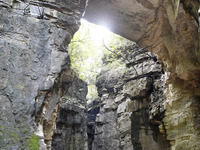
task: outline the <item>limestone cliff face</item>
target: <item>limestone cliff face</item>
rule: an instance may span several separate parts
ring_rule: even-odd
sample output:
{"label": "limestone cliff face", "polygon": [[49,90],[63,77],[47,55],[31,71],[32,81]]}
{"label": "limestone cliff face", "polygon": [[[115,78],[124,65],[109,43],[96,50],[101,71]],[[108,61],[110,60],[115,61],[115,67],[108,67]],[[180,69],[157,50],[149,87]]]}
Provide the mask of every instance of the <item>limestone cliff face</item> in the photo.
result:
{"label": "limestone cliff face", "polygon": [[75,76],[76,77],[72,77],[72,84],[65,95],[62,97],[62,101],[58,117],[56,124],[56,129],[54,134],[52,138],[52,150],[86,150],[87,148],[87,105],[86,100],[87,88],[87,84]]}
{"label": "limestone cliff face", "polygon": [[4,0],[0,2],[0,86],[0,124],[1,128],[0,149],[25,149],[32,141],[28,139],[33,136],[34,131],[40,138],[40,149],[50,149],[51,145],[51,140],[55,126],[57,113],[61,97],[68,90],[68,76],[70,76],[70,72],[68,72],[69,60],[68,45],[74,33],[79,27],[79,21],[85,8],[86,1],[61,1],[54,0],[44,1],[18,1]]}
{"label": "limestone cliff face", "polygon": [[199,149],[199,140],[200,142],[199,127],[200,107],[199,103],[200,89],[200,83],[199,79],[200,73],[200,38],[200,33],[198,32],[199,26],[199,16],[198,12],[199,8],[199,0],[150,0],[146,1],[140,0],[126,0],[122,1],[118,0],[112,1],[104,0],[100,2],[96,0],[90,0],[85,16],[88,20],[96,23],[100,20],[105,22],[113,31],[130,39],[136,42],[141,46],[146,48],[150,51],[153,51],[158,57],[159,62],[162,64],[165,71],[165,79],[166,79],[164,91],[164,95],[166,98],[164,106],[166,110],[164,118],[164,123],[166,127],[167,138],[170,142],[172,150],[183,149]]}
{"label": "limestone cliff face", "polygon": [[117,0],[113,1],[103,0],[100,2],[97,0],[91,0],[88,5],[86,13],[85,18],[92,22],[105,24],[112,30],[117,33],[123,36],[136,42],[141,46],[146,48],[151,51],[157,54],[159,61],[163,63],[165,68],[165,71],[169,73],[169,77],[172,81],[172,82],[178,78],[181,79],[194,87],[199,87],[199,79],[198,77],[200,72],[199,67],[200,59],[199,55],[200,46],[198,29],[199,24],[198,20],[199,16],[198,12],[199,6],[199,0],[150,0],[146,1],[142,0]]}
{"label": "limestone cliff face", "polygon": [[[180,150],[185,149],[198,150],[200,146],[200,118],[200,79],[200,56],[199,13],[198,15],[199,4],[199,0],[150,0],[146,1],[142,0],[90,0],[85,17],[89,20],[96,23],[103,18],[113,31],[136,42],[141,46],[146,48],[156,54],[165,71],[164,87],[160,89],[160,79],[151,81],[148,72],[158,73],[154,70],[146,70],[147,76],[139,76],[146,71],[143,65],[138,66],[138,75],[132,70],[127,78],[120,76],[119,77],[123,83],[118,83],[118,79],[106,81],[105,88],[99,87],[102,101],[103,101],[99,116],[97,116],[97,135],[93,142],[94,147],[105,149],[104,145],[98,145],[98,138],[109,146],[119,147],[126,150],[127,146],[141,149],[148,145],[148,141],[152,142],[155,149],[162,149],[163,141],[156,141],[154,134],[159,136],[158,132],[154,130],[144,116],[150,119],[159,126],[159,130],[164,134],[169,142],[172,150]],[[34,139],[34,131],[39,137],[40,145],[40,149],[51,149],[52,136],[54,131],[61,98],[68,90],[70,86],[70,81],[69,60],[68,45],[74,33],[78,30],[80,18],[81,18],[86,6],[86,0],[56,0],[40,1],[2,0],[0,3],[0,135],[0,145],[1,149],[26,149],[29,144],[38,139]],[[101,131],[105,129],[115,139],[107,142],[108,136]],[[139,121],[139,127],[133,122],[133,118],[143,118]],[[124,95],[125,99],[115,98],[117,92],[120,95]],[[111,122],[116,128],[110,133],[110,126]],[[138,65],[133,62],[126,66]],[[131,90],[136,85],[138,91]],[[164,94],[164,100],[158,96]],[[127,112],[125,108],[130,108],[131,112]],[[115,138],[121,132],[123,136]],[[146,63],[147,68],[152,63]],[[110,99],[120,99],[114,102]],[[142,97],[141,102],[137,99]],[[136,132],[137,138],[133,137]],[[139,139],[146,139],[145,142]],[[107,118],[112,115],[112,119]],[[122,121],[122,125],[117,123]]]}
{"label": "limestone cliff face", "polygon": [[88,143],[88,150],[92,150],[93,149],[92,146],[94,141],[96,124],[96,118],[98,113],[99,115],[100,107],[101,103],[99,98],[96,99],[92,101],[92,102],[88,104],[88,108],[87,123],[87,127]]}
{"label": "limestone cliff face", "polygon": [[[124,58],[126,58],[125,63],[121,61],[117,60],[105,66],[98,77],[97,85],[99,94],[101,99],[100,102],[100,112],[96,116],[96,121],[94,139],[92,146],[92,149],[97,150],[106,150],[110,149],[121,150],[169,150],[169,145],[166,139],[165,127],[162,120],[164,116],[164,101],[163,92],[164,80],[161,65],[157,61],[156,57],[152,54],[134,44],[125,47],[125,54]],[[124,52],[123,48],[120,49]]]}

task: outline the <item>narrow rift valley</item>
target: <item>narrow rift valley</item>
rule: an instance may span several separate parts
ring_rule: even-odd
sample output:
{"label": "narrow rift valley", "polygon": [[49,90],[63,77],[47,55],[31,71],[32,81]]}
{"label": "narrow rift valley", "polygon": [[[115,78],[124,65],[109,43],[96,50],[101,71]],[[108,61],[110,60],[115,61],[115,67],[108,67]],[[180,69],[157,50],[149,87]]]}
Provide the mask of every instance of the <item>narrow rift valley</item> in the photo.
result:
{"label": "narrow rift valley", "polygon": [[200,0],[194,0],[100,0],[0,0],[0,150],[200,150],[200,144],[200,10]]}
{"label": "narrow rift valley", "polygon": [[52,149],[73,149],[106,150],[110,149],[117,150],[147,149],[150,147],[155,150],[169,150],[169,143],[166,138],[166,133],[163,121],[165,109],[164,106],[164,97],[163,92],[165,79],[162,67],[154,53],[140,47],[135,43],[114,34],[104,28],[87,22],[88,21],[82,20],[82,24],[79,30],[74,36],[70,44],[71,70],[70,86],[67,93],[63,96],[58,117],[56,124],[56,129],[52,138]]}

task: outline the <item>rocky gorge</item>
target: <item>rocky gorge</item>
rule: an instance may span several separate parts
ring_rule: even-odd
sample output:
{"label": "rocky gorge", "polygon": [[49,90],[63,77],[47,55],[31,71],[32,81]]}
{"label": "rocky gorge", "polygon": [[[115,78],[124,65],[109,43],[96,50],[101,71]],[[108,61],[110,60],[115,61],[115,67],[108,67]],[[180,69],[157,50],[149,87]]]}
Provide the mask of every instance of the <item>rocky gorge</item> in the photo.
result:
{"label": "rocky gorge", "polygon": [[161,65],[157,61],[156,56],[135,44],[131,44],[124,48],[120,48],[124,56],[125,62],[117,60],[113,61],[111,64],[107,64],[102,70],[98,77],[97,85],[100,98],[99,112],[96,115],[94,126],[95,129],[94,138],[92,149],[101,149],[105,150],[109,149],[134,150],[150,149],[154,150],[169,149],[169,144],[166,139],[165,127],[162,120],[164,116],[164,103],[163,88],[164,76]]}
{"label": "rocky gorge", "polygon": [[[193,0],[113,0],[47,0],[32,1],[28,0],[0,0],[0,149],[5,150],[41,149],[72,150],[119,150],[199,150],[200,146],[200,46],[199,0]],[[70,67],[70,57],[68,45],[74,34],[79,28],[82,17],[96,24],[103,23],[110,27],[112,31],[137,43],[133,45],[127,45],[123,54],[124,62],[119,59],[109,65],[105,65],[98,77],[96,85],[98,88],[99,98],[87,105],[86,99],[87,85],[74,74]]]}

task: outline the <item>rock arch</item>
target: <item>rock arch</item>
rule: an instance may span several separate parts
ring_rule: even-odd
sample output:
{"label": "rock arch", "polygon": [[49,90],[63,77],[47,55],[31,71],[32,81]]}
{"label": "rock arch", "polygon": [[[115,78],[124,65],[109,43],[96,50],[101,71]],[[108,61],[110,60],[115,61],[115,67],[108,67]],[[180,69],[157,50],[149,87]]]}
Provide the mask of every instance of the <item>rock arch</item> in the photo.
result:
{"label": "rock arch", "polygon": [[[150,0],[146,1],[140,0],[127,0],[123,1],[117,0],[109,1],[105,0],[100,2],[96,0],[91,0],[89,3],[84,17],[90,21],[98,24],[103,23],[109,27],[116,33],[137,42],[141,46],[157,54],[159,62],[163,64],[166,78],[167,78],[164,91],[166,100],[164,105],[166,110],[164,120],[163,120],[166,128],[167,138],[170,142],[172,149],[188,149],[189,147],[193,149],[198,149],[199,132],[195,129],[199,128],[199,123],[198,119],[200,110],[199,99],[200,90],[199,89],[200,82],[199,77],[200,73],[200,69],[199,65],[200,61],[200,40],[200,34],[198,31],[199,26],[198,17],[199,1],[195,0],[190,1],[186,0],[181,1],[177,0],[162,1],[160,0]],[[195,117],[191,117],[193,113]],[[195,143],[192,147],[191,143]],[[184,140],[183,137],[187,137]]]}
{"label": "rock arch", "polygon": [[[82,15],[85,10],[86,0],[70,0],[66,1],[62,0],[36,1],[18,1],[4,0],[0,2],[0,70],[0,127],[7,126],[10,131],[15,131],[17,138],[10,138],[9,143],[10,148],[16,149],[25,146],[26,142],[26,136],[31,136],[35,130],[40,138],[40,145],[45,149],[44,139],[49,150],[50,148],[51,138],[55,124],[55,119],[59,109],[59,101],[68,86],[70,82],[68,66],[69,54],[67,50],[67,46],[73,35],[78,29]],[[165,106],[166,111],[164,121],[166,127],[167,137],[173,149],[199,149],[199,121],[200,107],[199,103],[200,99],[200,77],[200,49],[199,34],[198,30],[199,26],[199,13],[198,15],[199,4],[199,0],[150,0],[146,1],[142,0],[90,0],[85,14],[85,18],[92,22],[97,23],[101,19],[105,21],[113,31],[127,38],[137,42],[141,46],[156,53],[165,70],[167,79],[165,90],[166,101]],[[41,9],[44,9],[44,19],[38,19]],[[68,85],[63,89],[63,84]]]}

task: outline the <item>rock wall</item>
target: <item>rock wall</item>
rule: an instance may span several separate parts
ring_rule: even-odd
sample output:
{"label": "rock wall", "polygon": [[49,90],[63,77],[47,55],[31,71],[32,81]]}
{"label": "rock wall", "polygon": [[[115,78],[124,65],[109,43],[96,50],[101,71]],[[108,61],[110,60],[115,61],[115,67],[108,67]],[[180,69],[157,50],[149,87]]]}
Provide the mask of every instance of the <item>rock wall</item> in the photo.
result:
{"label": "rock wall", "polygon": [[99,114],[100,108],[100,99],[98,99],[100,98],[96,99],[89,103],[88,106],[87,122],[87,127],[88,143],[88,150],[92,150],[92,146],[94,139],[95,131],[96,123],[96,119],[98,112]]}
{"label": "rock wall", "polygon": [[185,88],[184,82],[180,80],[172,84],[169,84],[165,91],[166,98],[165,109],[166,107],[165,118],[163,119],[165,126],[167,135],[167,139],[169,140],[172,147],[172,150],[190,149],[194,150],[198,150],[200,146],[199,144],[200,138],[199,127],[200,129],[200,101],[199,92],[197,92],[197,89],[192,91],[191,92],[191,87],[189,87]]}
{"label": "rock wall", "polygon": [[[199,149],[200,133],[199,127],[200,121],[199,116],[200,106],[199,102],[200,92],[200,82],[199,78],[200,72],[199,63],[200,65],[199,17],[199,0],[150,0],[146,1],[140,0],[117,0],[113,1],[103,0],[99,1],[95,0],[90,0],[85,17],[89,20],[96,23],[103,18],[113,31],[136,42],[141,46],[146,48],[150,51],[155,52],[165,71],[165,85],[163,90],[160,90],[160,81],[152,80],[148,77],[151,73],[146,76],[139,76],[145,72],[144,66],[138,63],[138,75],[133,73],[131,78],[127,80],[122,79],[123,83],[117,83],[117,80],[109,80],[106,87],[101,90],[101,98],[110,99],[103,102],[100,112],[105,112],[102,119],[101,113],[97,117],[97,131],[99,131],[93,143],[94,147],[98,145],[98,138],[109,146],[118,147],[118,145],[125,149],[122,141],[126,141],[131,137],[132,141],[128,140],[129,142],[128,147],[138,146],[134,148],[141,148],[142,143],[148,143],[134,137],[129,130],[123,131],[122,128],[126,125],[130,128],[130,124],[135,128],[131,130],[137,131],[138,127],[134,124],[132,118],[129,122],[126,116],[121,118],[126,118],[128,123],[118,126],[118,121],[123,114],[135,118],[146,115],[158,126],[161,133],[165,135],[173,150],[192,149],[196,150]],[[67,47],[74,33],[78,30],[80,18],[81,18],[86,6],[86,0],[67,0],[69,1],[57,0],[39,1],[1,0],[0,5],[0,105],[0,145],[1,149],[24,149],[28,147],[44,149],[51,149],[51,144],[52,136],[54,131],[61,98],[68,90],[70,86],[68,80],[70,73],[68,68],[69,64],[69,55]],[[139,121],[142,128],[137,134],[143,136],[147,141],[151,141],[157,150],[163,144],[159,144],[161,141],[154,142],[156,138],[153,133],[157,133],[144,119]],[[120,90],[125,97],[138,105],[137,113],[123,111],[122,106],[125,107],[128,102],[122,99],[110,106],[111,99],[115,99],[116,94]],[[148,83],[153,84],[153,96],[148,96],[152,88],[147,90],[131,93],[128,92],[133,83],[137,85],[139,81],[148,87]],[[105,129],[115,140],[108,142],[108,134],[100,133]],[[163,100],[156,96],[161,94],[164,90],[164,104],[161,104]],[[110,133],[110,123],[112,123],[117,129]],[[128,84],[121,89],[112,85],[119,85]],[[124,133],[124,137],[115,138],[118,133]],[[40,145],[34,144],[34,141],[39,141]],[[106,149],[105,145],[99,145],[99,147]],[[126,66],[132,66],[137,64],[132,63]],[[163,106],[166,111],[163,116]],[[151,132],[150,136],[146,137],[148,132]],[[125,104],[117,108],[121,103]],[[141,105],[139,99],[143,102]],[[109,115],[113,117],[108,119]],[[145,109],[148,107],[149,112]],[[130,108],[128,104],[126,108]],[[39,136],[39,140],[35,135]],[[141,93],[143,97],[141,100]],[[144,104],[148,102],[147,106]]]}
{"label": "rock wall", "polygon": [[68,90],[68,92],[62,97],[62,101],[57,121],[56,122],[56,129],[54,134],[52,138],[52,150],[86,150],[87,148],[87,105],[86,101],[87,89],[87,84],[83,82],[83,81],[76,77],[73,77],[72,82],[72,84]]}
{"label": "rock wall", "polygon": [[164,116],[164,106],[163,87],[164,77],[161,66],[157,61],[156,57],[152,54],[134,44],[125,47],[125,51],[121,48],[124,54],[125,62],[118,60],[106,65],[101,72],[98,77],[97,85],[99,94],[101,98],[100,112],[96,115],[96,121],[94,139],[92,149],[105,150],[113,149],[118,150],[169,150],[169,145],[166,139],[165,127],[162,120]]}
{"label": "rock wall", "polygon": [[173,150],[186,149],[199,149],[199,116],[200,118],[199,109],[200,83],[199,79],[200,73],[200,33],[198,29],[200,25],[199,20],[199,10],[200,6],[199,0],[150,0],[146,1],[140,0],[126,0],[122,1],[118,0],[112,1],[104,0],[100,2],[96,0],[93,0],[89,2],[85,16],[86,19],[92,22],[98,23],[102,22],[115,32],[136,42],[142,47],[146,48],[150,51],[153,51],[158,57],[158,61],[162,64],[165,71],[165,87],[163,88],[165,100],[164,108],[166,109],[163,121],[166,127],[166,131],[167,139],[169,140]]}
{"label": "rock wall", "polygon": [[184,80],[188,85],[191,84],[194,88],[199,87],[199,75],[200,71],[199,67],[200,61],[199,57],[200,43],[199,37],[200,33],[198,32],[199,24],[198,20],[199,16],[198,11],[200,6],[199,0],[150,0],[146,1],[142,0],[123,0],[125,1],[117,0],[113,1],[103,0],[100,2],[97,0],[90,0],[84,17],[88,20],[95,23],[107,25],[112,31],[134,41],[142,47],[154,52],[158,57],[158,59],[164,66],[165,71],[169,73],[169,77],[172,82],[178,78]]}
{"label": "rock wall", "polygon": [[[4,0],[0,2],[0,76],[0,124],[1,128],[0,149],[24,149],[30,147],[37,149],[39,148],[38,141],[40,142],[40,149],[51,149],[51,140],[55,126],[60,100],[63,94],[66,92],[69,85],[65,81],[70,74],[69,73],[67,68],[69,65],[69,58],[68,45],[75,31],[78,30],[80,23],[79,21],[85,8],[86,2],[85,0],[75,1],[60,1],[56,0],[40,1],[20,1]],[[39,139],[34,135],[36,134],[41,139]]]}

